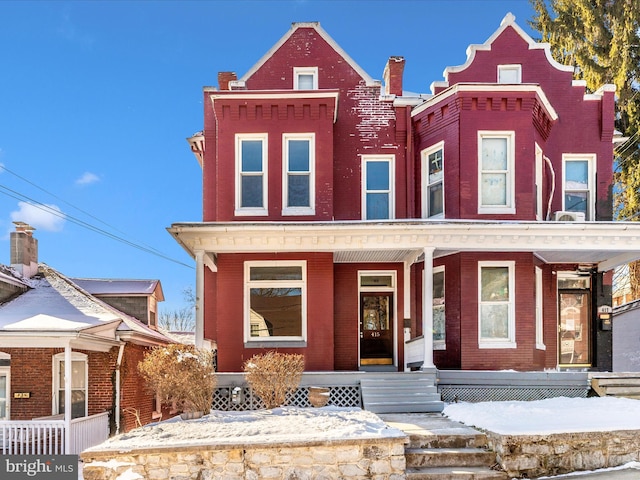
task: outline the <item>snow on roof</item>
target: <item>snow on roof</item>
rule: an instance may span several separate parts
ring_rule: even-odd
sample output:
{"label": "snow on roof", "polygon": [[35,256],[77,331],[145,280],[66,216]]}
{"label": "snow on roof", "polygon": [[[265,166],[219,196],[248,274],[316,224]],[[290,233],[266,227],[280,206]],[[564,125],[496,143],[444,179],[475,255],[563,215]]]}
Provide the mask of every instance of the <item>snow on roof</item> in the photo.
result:
{"label": "snow on roof", "polygon": [[74,283],[93,295],[152,295],[160,283],[159,280],[117,279],[99,279],[77,278],[70,278]]}
{"label": "snow on roof", "polygon": [[118,310],[95,297],[71,280],[47,265],[39,264],[41,277],[30,280],[32,289],[22,294],[12,301],[0,306],[0,331],[60,331],[73,332],[113,322],[119,322],[117,329],[119,333],[140,334],[159,342],[173,342],[169,338],[143,324],[138,320]]}
{"label": "snow on roof", "polygon": [[29,287],[28,281],[23,278],[14,268],[8,267],[4,265],[0,265],[0,282],[10,283],[10,284],[18,286]]}

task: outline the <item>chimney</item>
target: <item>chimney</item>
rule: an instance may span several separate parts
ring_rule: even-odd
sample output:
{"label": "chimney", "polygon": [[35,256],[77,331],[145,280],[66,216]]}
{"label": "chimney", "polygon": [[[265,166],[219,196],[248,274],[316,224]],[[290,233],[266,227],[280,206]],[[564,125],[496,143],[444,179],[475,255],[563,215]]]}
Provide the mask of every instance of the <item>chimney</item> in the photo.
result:
{"label": "chimney", "polygon": [[385,85],[385,95],[391,95],[402,96],[403,92],[403,73],[405,62],[404,57],[396,56],[391,56],[386,65],[383,73],[383,77]]}
{"label": "chimney", "polygon": [[230,90],[229,82],[237,80],[237,76],[235,72],[218,72],[218,85],[220,91],[226,90]]}
{"label": "chimney", "polygon": [[33,231],[36,229],[24,222],[15,221],[16,231],[10,233],[10,259],[11,267],[24,277],[29,278],[33,277],[38,272],[38,243],[37,239],[33,237]]}

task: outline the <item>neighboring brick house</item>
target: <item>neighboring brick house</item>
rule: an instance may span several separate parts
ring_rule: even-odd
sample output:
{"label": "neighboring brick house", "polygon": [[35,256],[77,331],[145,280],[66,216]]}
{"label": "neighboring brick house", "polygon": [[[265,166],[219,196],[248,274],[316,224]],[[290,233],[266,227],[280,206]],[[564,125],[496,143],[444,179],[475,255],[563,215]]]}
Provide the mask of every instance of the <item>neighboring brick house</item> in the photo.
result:
{"label": "neighboring brick house", "polygon": [[[29,421],[42,417],[59,418],[67,420],[88,418],[108,412],[111,431],[127,431],[137,426],[138,421],[145,425],[161,415],[153,394],[146,389],[136,367],[148,348],[174,342],[169,338],[123,310],[117,309],[86,291],[99,284],[99,280],[75,281],[37,260],[37,241],[32,234],[33,228],[20,222],[16,231],[11,233],[11,268],[4,267],[0,282],[0,293],[7,287],[18,287],[20,291],[0,299],[0,420]],[[155,306],[157,300],[162,300],[162,290],[159,281],[139,281],[103,280],[110,283],[110,293],[120,292],[125,297],[141,295],[140,286],[145,284],[144,304]],[[30,250],[29,255],[21,256],[15,252]],[[139,314],[138,305],[133,303],[134,314]],[[143,318],[150,318],[147,311]],[[114,295],[109,300],[118,300]]]}
{"label": "neighboring brick house", "polygon": [[638,256],[639,224],[612,222],[614,87],[609,85],[587,94],[584,82],[572,80],[573,69],[554,62],[548,44],[534,43],[509,14],[485,44],[469,46],[466,64],[445,69],[445,80],[433,83],[431,95],[410,94],[403,91],[404,58],[391,56],[383,72],[384,85],[372,79],[315,23],[297,23],[239,80],[233,72],[220,72],[218,88],[204,87],[204,129],[187,140],[203,169],[203,222],[173,224],[168,231],[196,260],[197,319],[195,344],[216,343],[220,372],[240,372],[244,359],[268,349],[304,354],[307,371],[439,369],[537,370],[571,367],[611,370],[611,324],[605,320],[611,307],[611,269]]}

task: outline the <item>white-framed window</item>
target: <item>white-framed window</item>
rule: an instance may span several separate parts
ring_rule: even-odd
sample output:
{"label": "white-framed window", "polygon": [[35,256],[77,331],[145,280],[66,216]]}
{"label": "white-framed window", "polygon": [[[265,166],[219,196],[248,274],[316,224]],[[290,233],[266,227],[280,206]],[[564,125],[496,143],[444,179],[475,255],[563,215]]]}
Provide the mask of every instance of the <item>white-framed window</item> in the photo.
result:
{"label": "white-framed window", "polygon": [[433,267],[433,299],[433,350],[446,350],[446,326],[445,303],[445,266]]}
{"label": "white-framed window", "polygon": [[268,214],[267,200],[268,196],[267,180],[268,168],[268,134],[236,134],[235,139],[236,173],[236,192],[235,215],[259,215],[263,216]]}
{"label": "white-framed window", "polygon": [[440,218],[444,217],[444,159],[444,142],[440,142],[422,151],[422,172],[423,170],[422,189],[423,193],[422,200],[422,214],[423,218]]}
{"label": "white-framed window", "polygon": [[0,421],[9,420],[10,418],[10,402],[11,398],[10,377],[10,355],[0,351]]}
{"label": "white-framed window", "polygon": [[293,70],[294,83],[293,88],[295,90],[318,90],[318,67],[294,67]]}
{"label": "white-framed window", "polygon": [[535,312],[536,330],[536,348],[542,350],[546,350],[546,347],[544,343],[544,334],[543,311],[543,283],[542,268],[535,266],[535,296],[536,308]]}
{"label": "white-framed window", "polygon": [[314,215],[315,209],[315,133],[310,133],[283,134],[283,210],[282,215]]}
{"label": "white-framed window", "polygon": [[292,341],[306,341],[307,325],[306,261],[252,261],[244,263],[244,334],[245,342]]}
{"label": "white-framed window", "polygon": [[515,214],[514,170],[515,160],[515,131],[478,131],[478,214]]}
{"label": "white-framed window", "polygon": [[[88,370],[87,355],[77,352],[72,352],[71,356],[72,360],[72,373],[71,384],[72,390],[71,394],[72,402],[71,410],[72,414],[72,418],[87,417],[88,401],[88,394],[87,390],[88,382]],[[65,413],[65,383],[64,379],[65,371],[65,353],[60,353],[53,356],[53,414],[61,414]]]}
{"label": "white-framed window", "polygon": [[511,261],[503,262],[482,261],[478,263],[478,276],[479,294],[478,303],[479,307],[478,314],[479,348],[516,348],[515,335],[515,262]]}
{"label": "white-framed window", "polygon": [[501,84],[518,84],[522,83],[522,66],[519,64],[506,64],[504,65],[498,65],[497,78],[497,82]]}
{"label": "white-framed window", "polygon": [[367,220],[389,219],[394,218],[395,207],[394,202],[394,164],[395,157],[392,155],[362,155],[362,165],[361,169],[362,175],[362,219]]}
{"label": "white-framed window", "polygon": [[595,188],[594,167],[596,159],[596,154],[563,154],[563,211],[584,212],[586,220],[595,220]]}

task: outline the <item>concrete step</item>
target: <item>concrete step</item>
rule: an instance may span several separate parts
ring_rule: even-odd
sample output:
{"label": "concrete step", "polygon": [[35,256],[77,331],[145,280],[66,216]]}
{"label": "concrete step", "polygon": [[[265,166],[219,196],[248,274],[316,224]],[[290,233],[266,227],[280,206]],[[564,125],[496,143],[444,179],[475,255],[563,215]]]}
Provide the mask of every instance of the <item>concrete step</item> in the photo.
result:
{"label": "concrete step", "polygon": [[412,412],[419,413],[440,412],[444,409],[444,405],[431,376],[410,374],[384,375],[374,375],[361,379],[361,390],[364,409],[377,413],[407,413]]}
{"label": "concrete step", "polygon": [[486,467],[435,467],[431,468],[422,468],[418,469],[412,468],[406,468],[406,480],[505,480],[509,478],[506,472],[499,471]]}
{"label": "concrete step", "polygon": [[490,467],[495,464],[496,458],[495,453],[481,448],[407,448],[405,451],[406,463],[408,468],[425,467]]}

